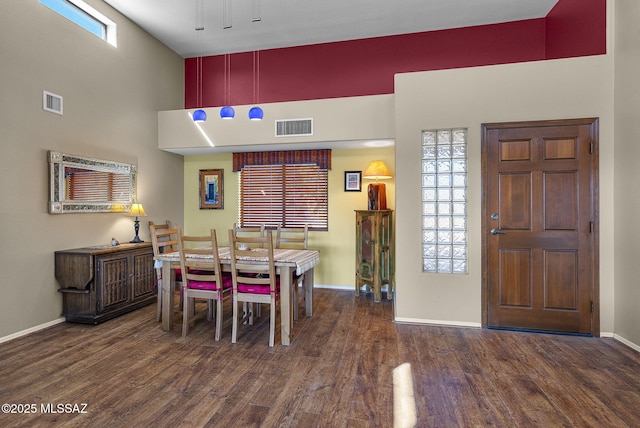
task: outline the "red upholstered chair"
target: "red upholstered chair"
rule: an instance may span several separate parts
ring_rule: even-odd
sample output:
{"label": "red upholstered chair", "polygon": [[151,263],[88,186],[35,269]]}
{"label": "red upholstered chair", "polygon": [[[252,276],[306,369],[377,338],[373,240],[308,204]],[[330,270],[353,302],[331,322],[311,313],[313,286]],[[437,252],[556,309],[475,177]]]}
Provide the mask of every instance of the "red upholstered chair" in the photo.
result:
{"label": "red upholstered chair", "polygon": [[[304,227],[283,227],[278,224],[276,239],[276,249],[284,248],[307,249],[308,237],[308,225],[305,224]],[[298,289],[304,278],[304,274],[300,275],[294,275],[291,282],[292,286],[293,312],[294,321],[298,319]]]}
{"label": "red upholstered chair", "polygon": [[210,235],[204,236],[188,236],[181,233],[178,234],[178,248],[183,280],[182,290],[183,296],[183,316],[182,337],[186,336],[193,321],[192,317],[195,311],[195,298],[208,299],[208,319],[215,317],[215,341],[219,340],[222,332],[223,312],[223,303],[225,295],[229,297],[232,286],[231,274],[222,272],[218,252],[217,236],[215,229],[211,229]]}
{"label": "red upholstered chair", "polygon": [[[150,233],[154,256],[165,253],[178,251],[178,247],[177,226],[173,225],[168,219],[165,224],[159,224],[149,221]],[[157,281],[157,312],[156,317],[157,321],[161,321],[162,307],[162,289],[163,285],[162,270],[162,262],[156,261],[154,265],[156,271]],[[181,287],[182,279],[180,269],[175,269],[175,283],[176,287]],[[170,278],[165,279],[168,285]],[[182,305],[182,298],[180,302]]]}
{"label": "red upholstered chair", "polygon": [[[270,327],[269,346],[273,348],[275,339],[276,311],[276,306],[279,299],[279,279],[276,275],[273,247],[272,235],[271,231],[266,231],[263,237],[251,237],[239,236],[234,229],[229,229],[229,243],[231,255],[231,269],[233,288],[233,312],[232,343],[236,343],[237,339],[240,317],[238,306],[241,301],[246,309],[242,315],[242,321],[246,321],[249,325],[253,324],[253,304],[270,304]],[[261,260],[265,263],[261,265],[243,263],[243,258],[249,258],[253,260]]]}

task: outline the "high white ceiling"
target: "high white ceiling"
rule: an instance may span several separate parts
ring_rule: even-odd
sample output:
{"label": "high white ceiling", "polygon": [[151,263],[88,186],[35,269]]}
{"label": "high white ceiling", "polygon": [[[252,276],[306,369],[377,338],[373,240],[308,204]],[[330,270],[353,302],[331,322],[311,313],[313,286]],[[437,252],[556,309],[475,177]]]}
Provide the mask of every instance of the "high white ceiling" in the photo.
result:
{"label": "high white ceiling", "polygon": [[[559,0],[103,0],[112,6],[184,58],[294,46],[463,27],[544,17]],[[223,16],[223,7],[226,3],[230,12]],[[223,23],[231,24],[231,28],[223,29]],[[204,26],[204,30],[196,31],[199,26]]]}

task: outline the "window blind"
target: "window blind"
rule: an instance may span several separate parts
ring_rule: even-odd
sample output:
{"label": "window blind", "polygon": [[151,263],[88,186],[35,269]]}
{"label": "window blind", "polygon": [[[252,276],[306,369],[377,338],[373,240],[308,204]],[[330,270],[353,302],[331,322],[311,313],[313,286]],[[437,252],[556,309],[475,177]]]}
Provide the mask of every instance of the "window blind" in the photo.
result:
{"label": "window blind", "polygon": [[240,174],[240,194],[239,221],[242,226],[255,226],[264,223],[266,227],[275,227],[281,225],[288,227],[300,227],[307,224],[310,230],[328,230],[328,172],[313,164],[295,164],[293,165],[255,165],[245,166]]}
{"label": "window blind", "polygon": [[130,179],[127,174],[117,174],[106,172],[92,171],[80,169],[74,169],[71,171],[67,171],[65,180],[66,194],[65,199],[79,201],[105,201],[128,202],[129,198]]}

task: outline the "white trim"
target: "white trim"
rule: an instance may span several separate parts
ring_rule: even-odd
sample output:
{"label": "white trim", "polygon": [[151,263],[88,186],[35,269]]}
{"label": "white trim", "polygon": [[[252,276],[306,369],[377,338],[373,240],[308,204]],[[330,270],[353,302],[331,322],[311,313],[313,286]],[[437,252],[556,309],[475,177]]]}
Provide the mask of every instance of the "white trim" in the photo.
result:
{"label": "white trim", "polygon": [[601,338],[607,337],[608,338],[612,338],[637,351],[640,352],[640,345],[638,345],[626,339],[619,335],[612,332],[601,332],[600,335]]}
{"label": "white trim", "polygon": [[354,286],[342,285],[335,285],[337,286],[331,285],[320,285],[314,284],[313,288],[330,289],[346,291],[355,291],[355,290]]}
{"label": "white trim", "polygon": [[432,325],[447,326],[458,327],[462,327],[481,328],[481,323],[470,322],[456,321],[432,320],[426,319],[404,318],[395,318],[395,323],[417,324]]}
{"label": "white trim", "polygon": [[36,332],[61,323],[65,322],[65,317],[59,318],[46,323],[29,328],[25,330],[20,331],[4,337],[0,337],[0,343],[2,343]]}
{"label": "white trim", "polygon": [[[314,284],[314,288],[330,289],[344,291],[351,291],[355,292],[355,286],[353,285],[318,285]],[[381,291],[388,291],[388,286],[384,284],[381,288]],[[360,290],[362,292],[367,292],[366,287],[367,286],[363,286]]]}
{"label": "white trim", "polygon": [[640,345],[638,345],[616,334],[613,334],[613,338],[619,341],[629,347],[639,352],[640,352]]}
{"label": "white trim", "polygon": [[67,0],[71,3],[77,7],[85,12],[96,20],[102,23],[106,28],[104,40],[113,46],[117,47],[116,23],[86,3],[82,0]]}

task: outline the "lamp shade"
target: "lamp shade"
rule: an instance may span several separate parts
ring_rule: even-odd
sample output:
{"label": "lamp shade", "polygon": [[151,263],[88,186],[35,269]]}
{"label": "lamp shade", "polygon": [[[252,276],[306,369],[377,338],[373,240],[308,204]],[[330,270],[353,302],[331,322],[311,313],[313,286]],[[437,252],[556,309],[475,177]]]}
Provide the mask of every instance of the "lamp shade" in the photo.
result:
{"label": "lamp shade", "polygon": [[206,121],[207,117],[205,110],[199,109],[193,112],[193,120],[196,122],[202,122]]}
{"label": "lamp shade", "polygon": [[256,106],[257,107],[252,107],[249,111],[248,116],[250,120],[262,120],[264,116],[263,110],[261,108]]}
{"label": "lamp shade", "polygon": [[129,216],[142,217],[147,216],[146,212],[145,212],[143,207],[142,204],[138,203],[133,203],[135,204],[132,204],[131,208],[128,214]]}
{"label": "lamp shade", "polygon": [[223,119],[233,119],[235,116],[235,111],[233,107],[229,106],[225,106],[221,108],[220,113],[220,117]]}
{"label": "lamp shade", "polygon": [[363,174],[363,178],[368,179],[373,179],[377,180],[382,179],[388,179],[392,178],[392,175],[387,167],[383,161],[377,160],[373,160],[369,165]]}

